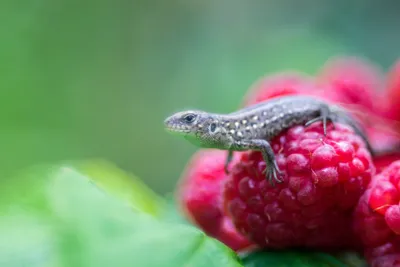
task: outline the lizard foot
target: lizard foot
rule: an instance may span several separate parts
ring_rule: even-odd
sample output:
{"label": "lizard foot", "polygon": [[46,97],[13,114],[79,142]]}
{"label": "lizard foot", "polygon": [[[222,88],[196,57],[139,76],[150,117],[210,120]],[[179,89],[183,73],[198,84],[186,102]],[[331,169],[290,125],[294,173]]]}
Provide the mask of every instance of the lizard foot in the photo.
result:
{"label": "lizard foot", "polygon": [[305,127],[307,127],[312,124],[316,122],[322,121],[323,123],[323,127],[324,135],[327,135],[327,124],[329,120],[332,123],[333,127],[334,128],[335,128],[334,121],[335,121],[335,117],[332,115],[324,115],[317,117],[313,119],[312,119],[305,123]]}
{"label": "lizard foot", "polygon": [[284,182],[282,181],[284,180],[278,177],[282,175],[282,171],[281,171],[275,161],[272,163],[268,163],[266,167],[262,173],[267,176],[266,177],[266,178],[273,187],[275,186],[275,182],[280,183]]}

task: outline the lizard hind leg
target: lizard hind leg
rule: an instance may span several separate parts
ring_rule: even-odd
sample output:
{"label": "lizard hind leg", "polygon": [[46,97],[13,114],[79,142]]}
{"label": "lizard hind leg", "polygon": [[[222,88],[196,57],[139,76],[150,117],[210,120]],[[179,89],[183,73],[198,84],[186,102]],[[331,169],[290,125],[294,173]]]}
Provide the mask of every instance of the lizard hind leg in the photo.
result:
{"label": "lizard hind leg", "polygon": [[334,124],[333,124],[336,120],[336,114],[332,112],[331,111],[328,106],[321,106],[320,116],[317,117],[308,121],[305,123],[305,127],[307,127],[312,124],[316,122],[322,121],[323,125],[323,129],[325,137],[327,134],[327,124],[329,120],[333,125],[334,128]]}

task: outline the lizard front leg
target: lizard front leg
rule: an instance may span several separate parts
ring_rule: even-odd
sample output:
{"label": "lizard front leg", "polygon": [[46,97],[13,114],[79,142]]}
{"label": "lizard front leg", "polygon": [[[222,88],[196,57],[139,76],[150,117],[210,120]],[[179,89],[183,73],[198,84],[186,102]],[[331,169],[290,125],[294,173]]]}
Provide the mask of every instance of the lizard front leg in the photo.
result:
{"label": "lizard front leg", "polygon": [[235,146],[241,150],[256,150],[261,152],[264,160],[266,164],[266,168],[263,173],[267,175],[265,176],[272,186],[274,186],[275,182],[280,183],[284,181],[277,177],[282,174],[276,162],[275,155],[271,146],[268,141],[261,139],[257,139],[255,140],[243,140],[235,142]]}
{"label": "lizard front leg", "polygon": [[225,173],[226,174],[228,175],[229,173],[228,167],[232,160],[233,156],[233,151],[231,150],[229,150],[228,153],[225,163],[224,167]]}

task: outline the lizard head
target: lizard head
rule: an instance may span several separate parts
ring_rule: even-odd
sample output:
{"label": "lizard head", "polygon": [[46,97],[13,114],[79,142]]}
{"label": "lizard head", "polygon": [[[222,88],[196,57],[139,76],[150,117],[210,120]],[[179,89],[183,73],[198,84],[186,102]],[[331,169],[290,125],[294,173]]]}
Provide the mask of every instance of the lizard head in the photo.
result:
{"label": "lizard head", "polygon": [[224,130],[220,125],[218,118],[218,115],[212,114],[206,112],[194,110],[189,110],[176,113],[167,118],[164,122],[166,130],[171,133],[181,135],[190,142],[198,146],[206,148],[223,148],[228,141],[226,140],[227,136]]}

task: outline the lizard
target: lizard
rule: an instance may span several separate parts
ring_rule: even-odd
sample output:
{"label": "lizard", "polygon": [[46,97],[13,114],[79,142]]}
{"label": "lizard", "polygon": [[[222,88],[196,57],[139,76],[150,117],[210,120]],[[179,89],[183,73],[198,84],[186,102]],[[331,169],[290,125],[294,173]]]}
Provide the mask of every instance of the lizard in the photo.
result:
{"label": "lizard", "polygon": [[166,118],[164,122],[165,128],[168,132],[180,135],[196,146],[204,148],[213,148],[229,151],[225,163],[225,172],[229,174],[228,167],[232,160],[234,151],[243,151],[252,150],[261,151],[266,167],[263,173],[272,186],[283,181],[279,177],[282,173],[277,164],[274,152],[269,142],[275,137],[295,125],[302,125],[306,127],[316,122],[322,122],[324,135],[327,135],[327,123],[341,122],[348,125],[362,138],[372,155],[374,152],[365,134],[355,119],[340,106],[328,103],[321,99],[304,95],[291,95],[273,98],[257,104],[252,105],[231,113],[223,114],[211,113],[199,110],[188,110],[177,112]]}

